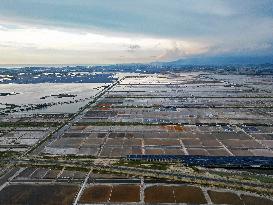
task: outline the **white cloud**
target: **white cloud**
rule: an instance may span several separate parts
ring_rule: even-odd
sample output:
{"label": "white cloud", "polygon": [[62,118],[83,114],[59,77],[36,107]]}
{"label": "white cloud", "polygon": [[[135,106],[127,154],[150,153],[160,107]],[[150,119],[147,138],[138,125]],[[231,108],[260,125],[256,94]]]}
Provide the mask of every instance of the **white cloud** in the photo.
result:
{"label": "white cloud", "polygon": [[[15,63],[19,61],[18,63],[33,63],[36,61],[47,63],[48,60],[55,61],[61,61],[58,63],[78,63],[79,58],[85,63],[97,63],[134,62],[149,62],[159,59],[163,60],[174,57],[166,55],[166,50],[171,50],[175,46],[178,50],[183,48],[183,52],[187,54],[195,54],[199,53],[203,46],[202,43],[199,43],[187,40],[162,38],[145,36],[139,36],[135,37],[129,36],[119,36],[116,34],[109,34],[107,35],[89,32],[84,32],[86,33],[64,30],[52,29],[40,27],[22,26],[9,29],[0,30],[0,47],[3,53],[0,57],[1,62],[10,63]],[[134,49],[134,52],[128,52],[128,48]],[[77,55],[77,58],[71,58],[71,55]],[[61,62],[65,60],[70,62]],[[163,56],[159,58],[155,56]],[[12,58],[9,56],[15,56]],[[13,62],[8,62],[12,60]]]}

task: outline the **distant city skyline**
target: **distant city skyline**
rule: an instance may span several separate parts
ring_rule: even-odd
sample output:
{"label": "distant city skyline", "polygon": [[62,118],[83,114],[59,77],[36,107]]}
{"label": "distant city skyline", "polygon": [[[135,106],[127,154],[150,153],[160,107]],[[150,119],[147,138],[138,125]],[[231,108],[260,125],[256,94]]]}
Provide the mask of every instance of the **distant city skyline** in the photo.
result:
{"label": "distant city skyline", "polygon": [[98,0],[68,0],[64,1],[46,0],[1,0],[0,13],[0,64],[104,64],[127,63],[144,63],[160,61],[170,61],[191,58],[197,56],[227,56],[231,55],[246,56],[268,56],[273,54],[273,11],[272,0],[246,0],[242,1],[232,0],[204,0],[200,1],[184,0],[140,0],[136,1],[116,0],[108,0],[104,1]]}

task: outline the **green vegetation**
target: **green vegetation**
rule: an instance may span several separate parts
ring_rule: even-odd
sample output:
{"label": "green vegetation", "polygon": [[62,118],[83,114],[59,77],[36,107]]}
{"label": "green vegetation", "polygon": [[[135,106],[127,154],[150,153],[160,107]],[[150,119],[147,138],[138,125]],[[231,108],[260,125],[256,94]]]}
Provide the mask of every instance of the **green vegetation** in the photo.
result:
{"label": "green vegetation", "polygon": [[55,156],[49,155],[42,155],[43,160],[44,159],[50,159],[48,160],[52,159],[53,160],[58,159],[56,160],[60,159],[64,160],[75,159],[88,159],[92,160],[97,158],[95,156],[85,155],[62,155],[58,156],[54,155]]}
{"label": "green vegetation", "polygon": [[170,167],[171,163],[155,162],[136,161],[131,161],[121,160],[117,162],[112,165],[120,166],[124,166],[140,168],[147,169],[163,170],[167,170]]}
{"label": "green vegetation", "polygon": [[269,99],[273,98],[273,96],[208,96],[210,97],[204,96],[189,96],[185,97],[169,96],[133,96],[135,95],[127,96],[113,96],[110,95],[105,97],[106,98],[142,98],[151,99],[155,98],[166,99],[183,99],[188,98],[201,99],[206,98],[204,99],[211,98],[217,99],[219,98],[238,99],[246,98],[247,99],[259,98],[260,99]]}
{"label": "green vegetation", "polygon": [[234,173],[224,172],[218,172],[212,171],[211,174],[214,174],[221,177],[233,179],[248,181],[258,181],[262,183],[273,183],[273,177],[269,176],[253,174],[243,173],[238,172],[236,175]]}
{"label": "green vegetation", "polygon": [[[137,125],[146,126],[155,126],[174,125],[187,125],[206,126],[216,126],[220,125],[222,126],[231,125],[228,123],[178,123],[164,122],[166,123],[158,122],[151,123],[133,122],[115,122],[103,121],[100,121],[96,122],[82,122],[74,123],[73,126],[139,126]],[[238,123],[239,124],[233,123],[233,125],[237,125],[254,126],[270,126],[269,124],[257,123],[242,123],[244,124]]]}
{"label": "green vegetation", "polygon": [[89,168],[79,167],[65,167],[65,170],[74,171],[87,172],[91,171],[90,170]]}
{"label": "green vegetation", "polygon": [[61,124],[62,123],[56,122],[1,122],[0,125],[0,127],[55,127]]}
{"label": "green vegetation", "polygon": [[20,154],[19,152],[11,151],[2,151],[4,152],[0,152],[0,158],[3,159],[5,158],[6,159],[18,157]]}
{"label": "green vegetation", "polygon": [[253,177],[253,178],[258,180],[263,183],[273,183],[273,177],[268,176],[256,175],[251,177]]}
{"label": "green vegetation", "polygon": [[[28,163],[27,167],[40,168],[45,168],[57,170],[60,170],[64,167],[62,166],[50,164],[33,164],[29,165]],[[24,164],[16,164],[16,166],[21,167],[26,167],[26,165]]]}
{"label": "green vegetation", "polygon": [[200,171],[197,167],[193,166],[190,166],[190,167],[193,171],[197,173],[201,173],[201,169]]}
{"label": "green vegetation", "polygon": [[144,123],[134,122],[110,122],[102,121],[104,122],[99,121],[101,122],[82,122],[74,124],[74,125],[81,126],[87,126],[91,125],[96,126],[125,126],[136,125],[134,126],[139,125],[145,125]]}

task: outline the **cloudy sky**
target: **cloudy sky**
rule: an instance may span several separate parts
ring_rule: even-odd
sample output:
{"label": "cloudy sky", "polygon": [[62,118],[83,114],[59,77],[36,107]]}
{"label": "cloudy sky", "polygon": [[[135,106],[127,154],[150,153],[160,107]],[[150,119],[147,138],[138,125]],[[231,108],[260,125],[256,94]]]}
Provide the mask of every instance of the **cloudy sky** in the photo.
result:
{"label": "cloudy sky", "polygon": [[1,0],[0,7],[0,64],[100,64],[138,62],[168,61],[195,56],[256,55],[271,55],[273,50],[273,0],[139,0],[135,1],[125,0],[67,0],[63,1],[51,0]]}

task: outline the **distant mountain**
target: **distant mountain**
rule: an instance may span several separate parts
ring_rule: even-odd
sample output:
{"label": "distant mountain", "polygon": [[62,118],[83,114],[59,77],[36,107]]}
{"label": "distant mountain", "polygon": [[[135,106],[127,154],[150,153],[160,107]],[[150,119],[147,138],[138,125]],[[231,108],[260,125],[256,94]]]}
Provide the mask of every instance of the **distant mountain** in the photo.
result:
{"label": "distant mountain", "polygon": [[273,56],[231,56],[225,57],[221,56],[216,56],[214,57],[195,57],[183,59],[180,59],[175,61],[164,63],[166,65],[234,65],[238,64],[239,65],[262,64],[269,63],[273,64]]}

